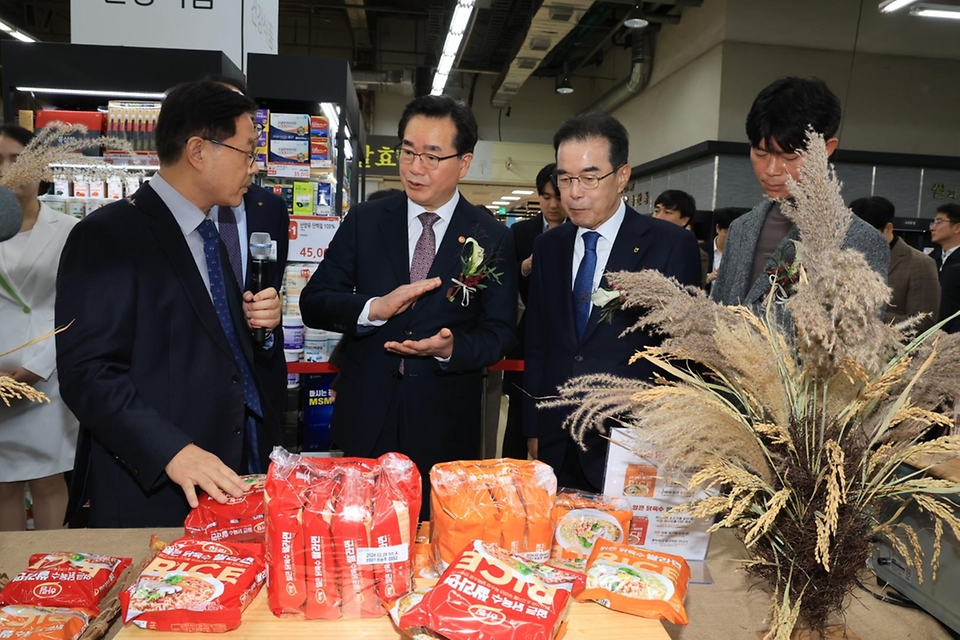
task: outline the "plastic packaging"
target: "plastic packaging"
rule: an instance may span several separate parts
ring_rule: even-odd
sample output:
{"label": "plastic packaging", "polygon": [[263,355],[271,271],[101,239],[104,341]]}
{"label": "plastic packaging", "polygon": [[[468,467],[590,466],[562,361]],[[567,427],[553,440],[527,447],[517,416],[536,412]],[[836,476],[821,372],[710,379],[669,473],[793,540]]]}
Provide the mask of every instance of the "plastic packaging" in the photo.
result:
{"label": "plastic packaging", "polygon": [[185,535],[197,539],[218,542],[241,542],[263,544],[266,530],[263,492],[266,476],[262,474],[242,476],[242,479],[251,489],[238,498],[227,495],[226,503],[222,505],[205,493],[200,496],[198,507],[190,511],[184,522]]}
{"label": "plastic packaging", "polygon": [[626,542],[630,531],[632,516],[631,505],[624,498],[612,498],[582,491],[565,489],[558,493],[552,515],[554,532],[551,556],[553,560],[565,561],[569,565],[582,568],[590,555],[598,539],[604,539],[619,543]]}
{"label": "plastic packaging", "polygon": [[79,610],[63,608],[48,608],[23,605],[9,605],[0,608],[0,638],[12,638],[18,640],[75,640],[81,636],[89,621],[88,616]]}

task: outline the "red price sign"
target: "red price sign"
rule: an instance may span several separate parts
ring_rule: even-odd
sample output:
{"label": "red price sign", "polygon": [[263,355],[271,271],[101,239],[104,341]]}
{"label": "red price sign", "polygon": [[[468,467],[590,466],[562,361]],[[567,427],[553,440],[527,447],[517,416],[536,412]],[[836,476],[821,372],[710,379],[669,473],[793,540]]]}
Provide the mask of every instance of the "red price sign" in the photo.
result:
{"label": "red price sign", "polygon": [[318,217],[294,216],[290,218],[288,261],[293,262],[321,262],[325,253],[339,226],[340,220],[336,217]]}

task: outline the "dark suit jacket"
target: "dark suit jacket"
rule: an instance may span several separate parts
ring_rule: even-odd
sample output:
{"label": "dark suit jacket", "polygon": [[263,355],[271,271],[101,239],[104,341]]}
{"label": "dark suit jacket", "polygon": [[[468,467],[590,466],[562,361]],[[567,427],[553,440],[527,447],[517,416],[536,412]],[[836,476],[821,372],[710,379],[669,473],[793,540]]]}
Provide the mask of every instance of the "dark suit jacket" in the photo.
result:
{"label": "dark suit jacket", "polygon": [[[420,298],[413,306],[377,328],[358,330],[357,321],[365,304],[371,297],[385,295],[409,281],[407,198],[402,194],[354,206],[344,219],[317,271],[300,296],[304,325],[343,333],[345,345],[331,427],[331,439],[349,455],[368,456],[374,449],[385,423],[388,406],[396,390],[403,388],[410,442],[402,451],[416,462],[425,478],[435,462],[473,458],[479,456],[482,381],[481,369],[501,359],[514,342],[517,305],[516,264],[511,232],[487,213],[461,197],[444,235],[427,278],[442,277],[442,286]],[[496,257],[501,283],[489,282],[466,307],[445,297],[453,279],[461,273],[462,239],[473,237],[484,247],[487,257]],[[384,342],[423,339],[434,335],[444,326],[454,333],[453,355],[445,368],[433,357],[405,358],[403,382],[397,378],[400,356],[384,351]]]}
{"label": "dark suit jacket", "polygon": [[[960,310],[960,264],[950,264],[955,254],[948,257],[947,264],[940,271],[941,300],[939,310],[939,320],[945,320]],[[960,332],[960,317],[950,320],[941,329],[948,333],[955,333]]]}
{"label": "dark suit jacket", "polygon": [[[543,226],[544,222],[542,213],[530,218],[518,222],[510,227],[513,234],[517,262],[518,292],[525,308],[528,302],[530,276],[524,277],[521,272],[520,263],[532,255],[536,238],[543,233]],[[519,321],[517,333],[518,337],[517,343],[507,356],[510,359],[517,359],[522,360],[524,356],[524,341],[526,322],[526,313],[524,312]],[[519,385],[519,377],[516,381]]]}
{"label": "dark suit jacket", "polygon": [[888,284],[892,292],[890,301],[885,314],[885,322],[900,322],[921,313],[930,314],[917,327],[918,333],[924,331],[937,322],[940,300],[940,287],[938,279],[937,264],[928,256],[912,247],[901,239],[896,239],[890,250],[890,260],[888,278]]}
{"label": "dark suit jacket", "polygon": [[[749,282],[756,248],[765,219],[774,202],[766,199],[731,224],[719,271],[710,293],[712,299],[726,305],[760,306],[771,288],[768,278],[764,273],[753,282]],[[889,263],[889,246],[882,234],[860,218],[853,216],[842,247],[860,251],[872,269],[886,277]],[[782,253],[786,260],[793,260],[796,250],[795,241],[800,240],[798,229],[794,224],[778,247],[777,253]],[[776,265],[772,257],[767,261],[766,269],[773,269]]]}
{"label": "dark suit jacket", "polygon": [[[934,261],[936,266],[940,271],[942,273],[944,268],[955,266],[960,266],[960,249],[957,250],[951,253],[945,264],[942,264],[942,250],[940,247],[936,247],[929,255]],[[942,280],[942,275],[940,279]]]}
{"label": "dark suit jacket", "polygon": [[[594,373],[605,373],[629,378],[648,379],[653,373],[652,365],[643,360],[629,366],[628,361],[636,351],[661,341],[645,331],[636,331],[620,339],[620,334],[635,323],[639,315],[636,311],[615,312],[611,322],[600,321],[600,309],[594,306],[583,341],[578,341],[572,306],[572,263],[577,226],[564,223],[537,238],[531,282],[526,339],[526,366],[524,386],[535,398],[554,395],[559,385],[574,377]],[[605,269],[609,272],[655,269],[685,285],[700,286],[700,255],[694,234],[671,223],[641,215],[628,206]],[[525,436],[538,438],[538,458],[558,470],[562,464],[568,447],[577,446],[561,426],[569,410],[536,410],[535,399],[527,399],[524,420]],[[601,490],[608,442],[598,433],[592,430],[586,437],[587,451],[577,450],[586,478],[597,488]],[[605,277],[600,286],[608,287]]]}
{"label": "dark suit jacket", "polygon": [[[240,473],[244,439],[245,402],[240,373],[207,290],[175,218],[148,184],[130,198],[104,207],[77,224],[62,252],[57,285],[56,324],[74,323],[56,337],[61,396],[81,423],[68,516],[89,497],[91,525],[102,527],[180,526],[189,508],[181,488],[166,477],[165,465],[190,442],[218,456],[227,465]],[[243,318],[239,288],[228,289],[231,313],[245,358],[254,370],[265,353],[255,348]],[[259,435],[261,455],[279,441],[278,419],[264,402],[264,428]],[[230,269],[223,269],[226,280],[235,283]]]}
{"label": "dark suit jacket", "polygon": [[[283,281],[289,245],[289,216],[283,199],[262,187],[252,184],[244,199],[247,222],[247,247],[249,247],[249,235],[255,232],[267,232],[277,243],[277,261],[268,264],[266,287],[273,287],[280,293]],[[270,403],[276,415],[280,416],[285,411],[287,371],[283,350],[284,335],[279,324],[273,332],[274,339],[273,348],[265,351],[262,358],[258,359],[258,370],[264,389],[264,399]],[[252,269],[248,268],[244,290],[254,291]],[[261,456],[261,461],[266,461],[267,457]]]}

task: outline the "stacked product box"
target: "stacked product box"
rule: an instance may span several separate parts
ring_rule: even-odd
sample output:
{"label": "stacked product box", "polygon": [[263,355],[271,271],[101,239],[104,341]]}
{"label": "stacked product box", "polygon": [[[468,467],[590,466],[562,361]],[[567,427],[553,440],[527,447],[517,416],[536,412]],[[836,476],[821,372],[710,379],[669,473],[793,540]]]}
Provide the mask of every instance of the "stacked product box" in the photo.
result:
{"label": "stacked product box", "polygon": [[272,164],[292,166],[310,166],[310,117],[305,114],[295,114],[269,113],[268,148],[268,163]]}
{"label": "stacked product box", "polygon": [[327,118],[323,116],[310,116],[310,164],[311,168],[328,168],[332,166],[330,150],[330,138],[329,123]]}
{"label": "stacked product box", "polygon": [[268,185],[266,188],[282,198],[287,208],[288,216],[293,214],[294,197],[293,186],[288,184],[284,185],[276,184],[278,185]]}
{"label": "stacked product box", "polygon": [[268,158],[268,139],[270,127],[269,117],[271,113],[266,109],[257,109],[255,116],[255,125],[259,131],[259,135],[255,151],[257,159],[257,163],[262,167],[266,165]]}
{"label": "stacked product box", "polygon": [[314,203],[316,192],[316,187],[315,183],[309,182],[298,181],[293,183],[293,215],[300,215],[309,216],[314,214]]}

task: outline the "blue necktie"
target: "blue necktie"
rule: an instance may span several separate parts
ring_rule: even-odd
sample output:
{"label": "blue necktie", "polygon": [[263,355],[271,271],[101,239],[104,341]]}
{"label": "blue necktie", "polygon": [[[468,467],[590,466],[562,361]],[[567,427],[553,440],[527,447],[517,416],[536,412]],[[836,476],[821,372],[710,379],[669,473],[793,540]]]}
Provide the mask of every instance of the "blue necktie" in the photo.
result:
{"label": "blue necktie", "polygon": [[[242,377],[246,405],[252,413],[262,417],[260,399],[252,373],[242,351],[238,336],[235,330],[229,308],[224,279],[222,273],[219,248],[219,236],[215,225],[208,217],[199,225],[198,230],[204,240],[204,251],[209,277],[211,294],[217,315]],[[259,472],[260,467],[256,428],[254,421],[248,420],[245,426],[247,442],[249,447],[248,458],[248,470]]]}
{"label": "blue necktie", "polygon": [[597,264],[597,256],[596,249],[598,240],[600,236],[598,232],[588,231],[582,235],[585,251],[574,282],[573,293],[574,318],[576,324],[578,339],[583,339],[592,309],[593,282]]}
{"label": "blue necktie", "polygon": [[241,292],[245,290],[242,268],[243,262],[237,222],[233,208],[225,206],[220,206],[218,211],[219,233],[221,239],[227,249],[227,256],[236,281],[240,288]]}

